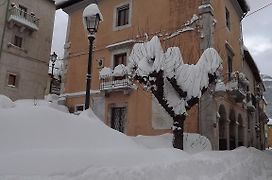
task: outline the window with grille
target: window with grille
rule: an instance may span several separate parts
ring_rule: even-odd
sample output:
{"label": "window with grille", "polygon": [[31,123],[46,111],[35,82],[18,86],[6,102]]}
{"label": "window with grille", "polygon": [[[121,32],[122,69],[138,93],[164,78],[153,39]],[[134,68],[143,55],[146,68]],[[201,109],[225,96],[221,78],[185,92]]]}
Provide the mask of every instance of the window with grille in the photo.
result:
{"label": "window with grille", "polygon": [[16,35],[14,37],[14,43],[13,44],[18,47],[22,48],[23,40],[23,38]]}
{"label": "window with grille", "polygon": [[78,105],[75,105],[74,110],[74,114],[80,114],[84,109],[84,105],[82,104]]}
{"label": "window with grille", "polygon": [[125,132],[127,119],[126,118],[126,107],[115,107],[111,108],[111,128],[112,128],[118,131],[123,133]]}
{"label": "window with grille", "polygon": [[226,21],[226,25],[229,30],[231,30],[230,16],[230,13],[228,9],[226,7],[225,9],[225,15]]}
{"label": "window with grille", "polygon": [[117,15],[116,13],[117,17],[116,26],[123,26],[129,24],[129,4],[127,4],[123,6],[117,8]]}
{"label": "window with grille", "polygon": [[16,87],[16,75],[14,74],[9,74],[8,77],[8,86],[12,87]]}
{"label": "window with grille", "polygon": [[230,81],[231,79],[231,74],[233,71],[233,60],[231,56],[228,56],[228,77]]}

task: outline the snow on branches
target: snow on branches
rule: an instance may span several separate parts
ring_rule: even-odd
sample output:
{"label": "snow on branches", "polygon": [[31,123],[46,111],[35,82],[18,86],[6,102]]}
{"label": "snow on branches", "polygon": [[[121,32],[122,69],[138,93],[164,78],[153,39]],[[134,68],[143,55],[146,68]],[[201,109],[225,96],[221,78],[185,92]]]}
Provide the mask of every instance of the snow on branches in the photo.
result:
{"label": "snow on branches", "polygon": [[[186,115],[186,109],[189,109],[191,105],[193,105],[192,101],[196,98],[200,98],[203,89],[207,88],[210,82],[210,77],[215,75],[216,71],[221,67],[222,60],[216,50],[212,48],[206,49],[200,58],[196,65],[192,65],[184,64],[180,50],[178,47],[174,47],[168,48],[164,54],[159,38],[155,35],[150,41],[143,43],[139,43],[135,44],[129,57],[129,62],[127,67],[130,74],[134,75],[139,80],[156,96],[157,92],[159,102],[164,108],[168,108],[167,112],[173,117],[180,115]],[[158,96],[162,96],[160,101]],[[156,82],[160,79],[162,82]]]}

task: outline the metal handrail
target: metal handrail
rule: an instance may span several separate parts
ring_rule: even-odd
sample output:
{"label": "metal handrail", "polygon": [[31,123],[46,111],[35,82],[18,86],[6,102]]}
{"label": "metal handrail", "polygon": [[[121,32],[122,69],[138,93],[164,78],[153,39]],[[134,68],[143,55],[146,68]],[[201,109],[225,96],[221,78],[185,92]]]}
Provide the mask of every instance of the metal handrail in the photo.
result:
{"label": "metal handrail", "polygon": [[9,11],[10,11],[10,15],[13,15],[19,18],[21,18],[27,20],[27,21],[32,23],[36,25],[37,27],[39,24],[39,20],[35,15],[31,14],[28,13],[16,7],[12,7]]}
{"label": "metal handrail", "polygon": [[100,85],[100,90],[107,90],[114,89],[129,88],[130,86],[130,80],[127,78],[120,80],[105,81],[103,80]]}

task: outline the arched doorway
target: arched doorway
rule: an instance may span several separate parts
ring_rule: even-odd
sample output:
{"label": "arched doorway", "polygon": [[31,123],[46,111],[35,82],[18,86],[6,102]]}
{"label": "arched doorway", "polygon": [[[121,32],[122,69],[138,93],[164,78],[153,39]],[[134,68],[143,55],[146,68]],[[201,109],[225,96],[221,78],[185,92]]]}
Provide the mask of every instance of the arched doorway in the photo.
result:
{"label": "arched doorway", "polygon": [[219,110],[218,112],[220,117],[219,118],[219,150],[227,150],[227,133],[226,130],[227,132],[226,124],[227,126],[226,112],[225,107],[222,105],[220,105]]}
{"label": "arched doorway", "polygon": [[236,148],[236,127],[237,127],[235,115],[235,111],[232,109],[230,111],[229,118],[230,122],[229,129],[229,136],[230,150],[232,150]]}
{"label": "arched doorway", "polygon": [[239,114],[238,117],[238,124],[239,122],[238,131],[238,146],[244,146],[245,131],[245,129],[243,121],[241,114]]}

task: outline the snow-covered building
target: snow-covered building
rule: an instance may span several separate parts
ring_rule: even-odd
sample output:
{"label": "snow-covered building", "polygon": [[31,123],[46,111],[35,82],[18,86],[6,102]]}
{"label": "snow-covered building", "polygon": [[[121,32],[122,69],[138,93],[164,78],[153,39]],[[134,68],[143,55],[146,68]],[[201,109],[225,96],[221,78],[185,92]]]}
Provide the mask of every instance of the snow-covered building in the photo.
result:
{"label": "snow-covered building", "polygon": [[1,1],[0,10],[0,94],[4,94],[15,100],[25,98],[43,98],[46,90],[48,78],[48,67],[54,23],[55,7],[55,0],[5,0]]}
{"label": "snow-covered building", "polygon": [[210,47],[215,48],[223,60],[223,70],[221,75],[218,79],[217,84],[208,88],[198,104],[189,111],[184,128],[185,132],[199,133],[207,137],[211,142],[213,149],[223,150],[230,149],[240,146],[254,146],[262,149],[265,145],[263,125],[266,119],[261,116],[262,110],[259,103],[262,98],[263,87],[258,70],[252,58],[244,49],[241,21],[249,10],[246,0],[228,0],[224,1],[210,0],[201,1],[145,0],[59,0],[56,7],[63,9],[69,16],[67,40],[65,46],[65,58],[64,95],[71,112],[82,110],[85,96],[85,81],[88,53],[88,46],[87,35],[84,31],[82,20],[82,13],[84,8],[91,3],[97,3],[104,17],[96,36],[93,61],[91,90],[92,94],[92,107],[99,117],[107,124],[113,128],[129,135],[151,135],[169,132],[173,123],[171,118],[158,103],[156,99],[140,85],[131,83],[125,68],[121,64],[128,65],[128,59],[134,44],[148,41],[155,36],[159,37],[164,51],[170,47],[179,47],[185,64],[196,64],[203,52]]}

